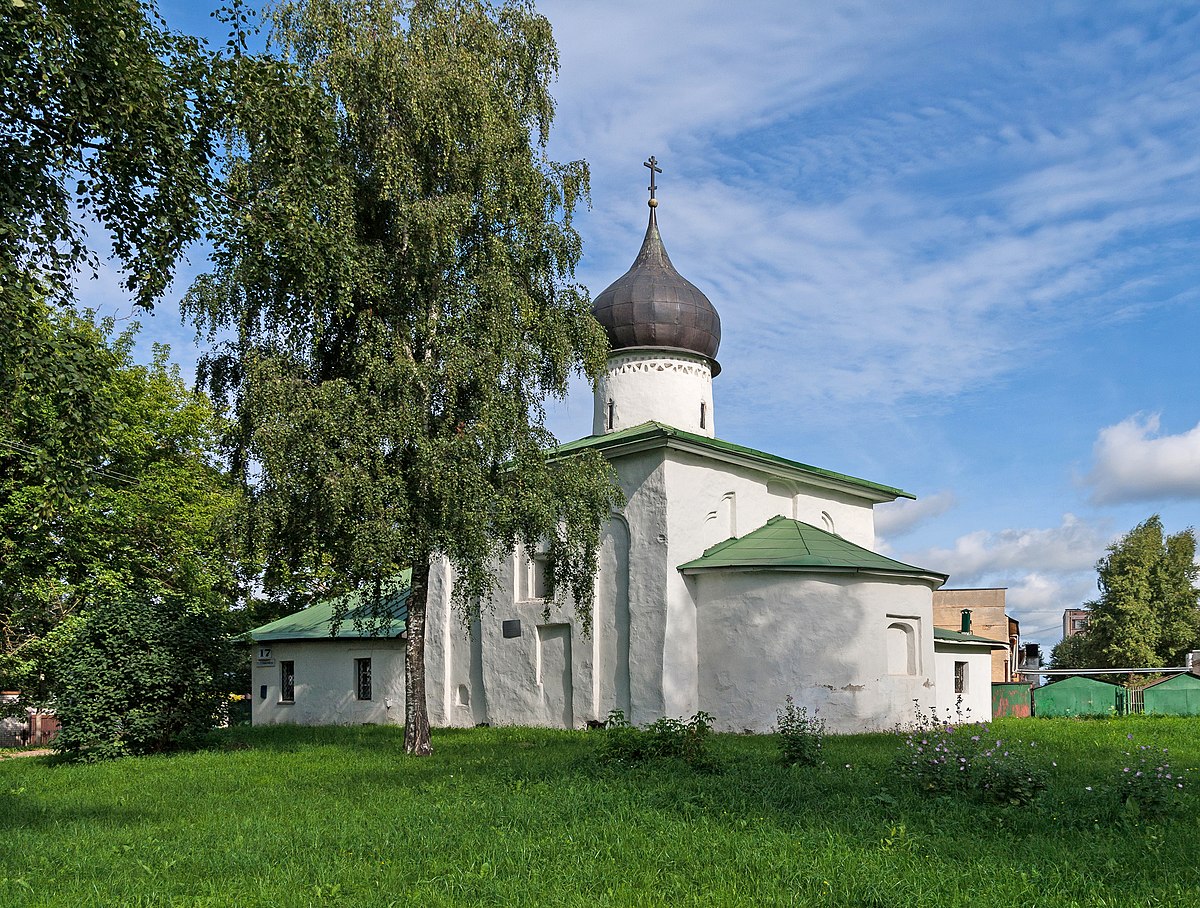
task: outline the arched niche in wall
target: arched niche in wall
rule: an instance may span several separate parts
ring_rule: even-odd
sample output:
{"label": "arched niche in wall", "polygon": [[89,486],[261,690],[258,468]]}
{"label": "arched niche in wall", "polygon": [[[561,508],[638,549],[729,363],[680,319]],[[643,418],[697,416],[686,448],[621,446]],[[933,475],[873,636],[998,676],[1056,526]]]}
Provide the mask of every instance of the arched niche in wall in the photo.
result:
{"label": "arched niche in wall", "polygon": [[916,634],[912,624],[906,621],[893,621],[887,628],[886,637],[888,673],[894,675],[917,675],[917,658]]}
{"label": "arched niche in wall", "polygon": [[623,710],[627,717],[631,714],[630,647],[630,532],[624,517],[614,513],[606,523],[601,540],[600,559],[597,581],[597,608],[596,619],[599,626],[596,638],[600,651],[600,669],[612,684],[613,708]]}
{"label": "arched niche in wall", "polygon": [[737,518],[736,495],[735,491],[728,491],[722,497],[719,509],[721,514],[720,522],[722,530],[727,531],[727,538],[737,538]]}

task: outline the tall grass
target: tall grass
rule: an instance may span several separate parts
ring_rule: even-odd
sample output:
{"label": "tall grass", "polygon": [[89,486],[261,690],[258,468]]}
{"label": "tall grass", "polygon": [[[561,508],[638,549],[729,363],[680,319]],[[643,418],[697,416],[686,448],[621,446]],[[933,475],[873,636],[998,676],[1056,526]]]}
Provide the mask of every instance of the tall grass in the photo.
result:
{"label": "tall grass", "polygon": [[[40,758],[0,761],[0,905],[372,906],[561,905],[1084,906],[1200,906],[1200,842],[1197,835],[1200,721],[1184,719],[998,720],[989,731],[1008,740],[1036,741],[1050,784],[1035,806],[1019,809],[982,804],[964,797],[929,797],[898,780],[893,769],[904,740],[894,734],[827,738],[816,767],[787,767],[769,737],[713,736],[709,771],[668,759],[620,766],[598,759],[597,732],[484,729],[435,731],[435,756],[419,761],[401,756],[401,730],[380,727],[232,729],[199,753],[73,767]],[[1106,813],[1097,806],[1121,771],[1129,734],[1138,742],[1169,749],[1173,766],[1193,776],[1180,793],[1177,815],[1151,821],[1133,813]]]}

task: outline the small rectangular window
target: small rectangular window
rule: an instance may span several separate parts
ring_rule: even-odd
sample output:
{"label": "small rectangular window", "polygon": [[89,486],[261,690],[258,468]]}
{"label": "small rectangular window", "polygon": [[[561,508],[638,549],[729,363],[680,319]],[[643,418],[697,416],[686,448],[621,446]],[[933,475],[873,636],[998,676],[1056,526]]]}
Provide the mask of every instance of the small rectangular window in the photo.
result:
{"label": "small rectangular window", "polygon": [[294,661],[286,660],[280,661],[281,673],[281,691],[280,698],[282,702],[294,702],[295,694],[295,678]]}
{"label": "small rectangular window", "polygon": [[372,671],[370,658],[358,658],[354,660],[355,664],[356,694],[357,699],[361,701],[368,701],[372,699]]}
{"label": "small rectangular window", "polygon": [[531,562],[530,599],[544,599],[548,597],[547,575],[548,555],[543,552],[535,555]]}
{"label": "small rectangular window", "polygon": [[956,661],[954,664],[954,689],[956,694],[963,694],[967,693],[968,676],[967,675],[967,662]]}
{"label": "small rectangular window", "polygon": [[706,403],[702,402],[700,406],[700,428],[706,428]]}

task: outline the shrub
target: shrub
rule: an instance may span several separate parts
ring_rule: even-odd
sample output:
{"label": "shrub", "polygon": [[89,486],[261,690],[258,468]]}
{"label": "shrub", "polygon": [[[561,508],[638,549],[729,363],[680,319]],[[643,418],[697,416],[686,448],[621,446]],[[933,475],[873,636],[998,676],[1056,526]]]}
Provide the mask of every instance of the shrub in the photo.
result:
{"label": "shrub", "polygon": [[712,762],[707,749],[707,742],[711,733],[712,717],[702,710],[687,720],[668,717],[661,718],[644,728],[638,728],[630,723],[621,710],[612,710],[601,736],[600,757],[606,762],[631,765],[652,759],[675,758],[697,768],[710,767]]}
{"label": "shrub", "polygon": [[819,762],[821,748],[825,733],[825,722],[815,715],[809,717],[806,707],[795,705],[793,698],[789,695],[786,699],[786,705],[777,712],[776,735],[782,761],[789,765],[813,766]]}
{"label": "shrub", "polygon": [[140,597],[130,593],[89,610],[54,656],[57,698],[56,711],[62,727],[53,745],[70,758],[90,761],[112,757],[160,752],[195,745],[211,730],[228,701],[228,682],[237,657],[226,638],[226,614],[214,603],[157,596]]}
{"label": "shrub", "polygon": [[996,743],[978,752],[971,761],[969,773],[970,783],[976,789],[983,800],[992,803],[1020,806],[1031,804],[1047,787],[1045,774],[1039,769],[1034,767],[1021,742],[1006,744],[998,738]]}
{"label": "shrub", "polygon": [[953,734],[954,728],[948,723],[939,721],[935,715],[925,716],[918,714],[917,721],[905,737],[905,748],[896,759],[897,774],[921,790],[928,793],[941,794],[968,789],[968,759]]}

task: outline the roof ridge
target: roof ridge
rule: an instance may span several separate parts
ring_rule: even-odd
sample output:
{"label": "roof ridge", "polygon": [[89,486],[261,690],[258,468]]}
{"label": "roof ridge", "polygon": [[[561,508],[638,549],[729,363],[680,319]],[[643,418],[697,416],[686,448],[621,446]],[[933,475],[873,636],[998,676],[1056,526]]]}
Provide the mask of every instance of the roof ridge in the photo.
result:
{"label": "roof ridge", "polygon": [[739,537],[732,538],[705,550],[701,556],[678,565],[677,570],[688,572],[718,569],[769,570],[847,571],[911,576],[940,584],[945,582],[946,574],[902,562],[796,518],[774,515],[761,526]]}
{"label": "roof ridge", "polygon": [[[551,450],[551,454],[565,456],[582,449],[595,447],[601,449],[654,436],[673,438],[706,449],[713,454],[729,454],[745,456],[764,464],[799,472],[829,481],[879,493],[891,499],[902,498],[916,499],[914,495],[902,489],[784,457],[720,438],[701,435],[653,420],[649,420],[634,426],[608,433],[590,435],[583,438],[561,443]],[[887,500],[873,495],[875,500]]]}

